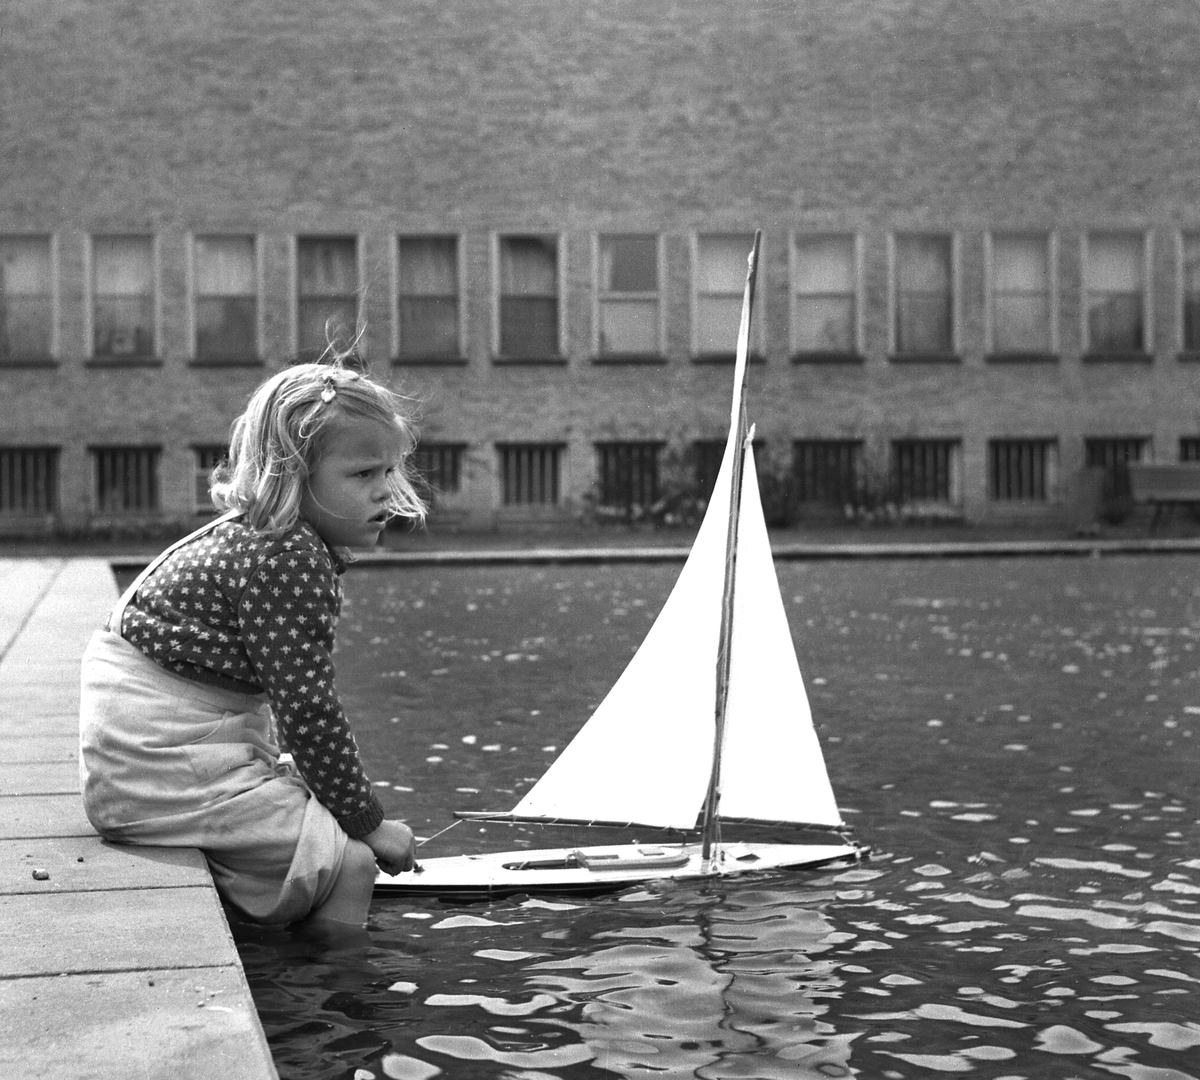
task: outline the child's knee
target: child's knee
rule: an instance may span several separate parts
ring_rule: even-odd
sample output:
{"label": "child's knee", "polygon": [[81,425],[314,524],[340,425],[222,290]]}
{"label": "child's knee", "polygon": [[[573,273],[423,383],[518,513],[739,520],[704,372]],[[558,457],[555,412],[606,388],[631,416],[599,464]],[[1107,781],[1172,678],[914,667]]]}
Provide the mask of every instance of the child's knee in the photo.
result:
{"label": "child's knee", "polygon": [[368,845],[358,840],[350,839],[347,843],[338,879],[347,885],[371,890],[377,875],[377,868],[374,853]]}

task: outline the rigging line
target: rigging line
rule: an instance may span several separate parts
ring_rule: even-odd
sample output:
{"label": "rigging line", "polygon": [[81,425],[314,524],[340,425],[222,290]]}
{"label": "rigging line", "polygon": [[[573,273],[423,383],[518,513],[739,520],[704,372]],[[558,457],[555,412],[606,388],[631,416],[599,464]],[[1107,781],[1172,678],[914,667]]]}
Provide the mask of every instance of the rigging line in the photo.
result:
{"label": "rigging line", "polygon": [[418,839],[416,844],[417,848],[427,843],[438,838],[456,826],[460,824],[463,819],[455,819],[452,823],[438,832],[428,837]]}

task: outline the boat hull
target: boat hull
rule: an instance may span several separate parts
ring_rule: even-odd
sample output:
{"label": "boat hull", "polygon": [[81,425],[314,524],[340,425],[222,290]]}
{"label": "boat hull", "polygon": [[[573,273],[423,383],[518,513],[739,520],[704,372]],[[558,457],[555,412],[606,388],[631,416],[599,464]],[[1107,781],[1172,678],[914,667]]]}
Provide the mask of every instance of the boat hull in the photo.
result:
{"label": "boat hull", "polygon": [[743,874],[784,869],[810,869],[864,857],[864,848],[851,844],[728,843],[722,846],[720,856],[705,863],[698,843],[652,845],[635,844],[528,850],[434,858],[422,861],[417,870],[394,875],[378,874],[375,895],[424,895],[448,897],[492,897],[519,893],[596,894],[659,881],[725,878]]}

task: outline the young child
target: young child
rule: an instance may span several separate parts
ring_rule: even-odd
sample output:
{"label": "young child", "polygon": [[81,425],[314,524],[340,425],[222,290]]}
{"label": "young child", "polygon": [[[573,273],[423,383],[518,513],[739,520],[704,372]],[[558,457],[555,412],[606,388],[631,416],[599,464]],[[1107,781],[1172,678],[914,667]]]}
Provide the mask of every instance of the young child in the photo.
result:
{"label": "young child", "polygon": [[[263,383],[233,426],[229,462],[213,475],[212,498],[228,512],[162,553],[127,591],[84,653],[81,690],[81,781],[87,815],[101,835],[119,843],[198,847],[206,854],[220,896],[247,919],[285,924],[309,916],[322,924],[364,926],[378,863],[389,874],[413,868],[415,839],[406,824],[387,819],[367,779],[334,686],[333,648],[345,549],[374,545],[391,516],[424,517],[424,507],[403,464],[415,438],[394,394],[338,361],[290,367]],[[298,770],[280,762],[271,717]]]}

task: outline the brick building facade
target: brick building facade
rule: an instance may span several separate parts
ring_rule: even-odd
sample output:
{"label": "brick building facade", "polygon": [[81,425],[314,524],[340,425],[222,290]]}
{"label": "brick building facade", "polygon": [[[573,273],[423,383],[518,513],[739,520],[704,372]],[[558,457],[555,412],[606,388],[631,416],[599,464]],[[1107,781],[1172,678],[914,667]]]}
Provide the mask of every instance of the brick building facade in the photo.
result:
{"label": "brick building facade", "polygon": [[0,37],[0,269],[0,528],[23,531],[187,519],[244,398],[268,374],[313,348],[328,318],[366,328],[362,344],[375,372],[421,402],[424,467],[443,515],[487,523],[571,514],[598,502],[618,512],[706,482],[724,428],[742,270],[754,228],[765,233],[750,397],[762,462],[793,519],[889,501],[914,514],[1046,520],[1095,513],[1099,492],[1118,499],[1124,460],[1200,458],[1200,14],[1190,1],[810,0],[756,5],[719,0],[507,0],[306,2],[11,0]]}

